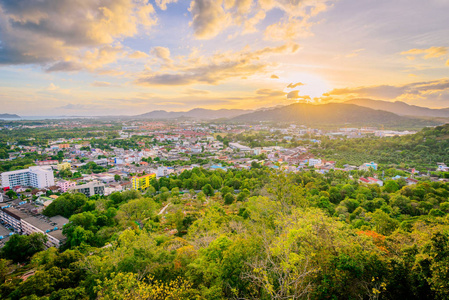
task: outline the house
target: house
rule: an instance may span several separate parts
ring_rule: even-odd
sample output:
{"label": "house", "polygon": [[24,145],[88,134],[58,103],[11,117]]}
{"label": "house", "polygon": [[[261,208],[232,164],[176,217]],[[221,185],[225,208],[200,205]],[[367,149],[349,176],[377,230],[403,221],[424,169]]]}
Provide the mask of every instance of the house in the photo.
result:
{"label": "house", "polygon": [[408,186],[409,185],[413,185],[418,183],[418,180],[411,178],[406,178],[405,180]]}
{"label": "house", "polygon": [[372,177],[369,177],[367,178],[370,184],[378,184],[379,186],[383,186],[383,181]]}
{"label": "house", "polygon": [[368,163],[365,163],[359,167],[359,170],[369,171],[371,167],[373,170],[377,170],[378,166],[376,163],[372,162]]}
{"label": "house", "polygon": [[371,182],[367,179],[362,177],[361,176],[358,180],[359,183],[364,183],[368,184]]}

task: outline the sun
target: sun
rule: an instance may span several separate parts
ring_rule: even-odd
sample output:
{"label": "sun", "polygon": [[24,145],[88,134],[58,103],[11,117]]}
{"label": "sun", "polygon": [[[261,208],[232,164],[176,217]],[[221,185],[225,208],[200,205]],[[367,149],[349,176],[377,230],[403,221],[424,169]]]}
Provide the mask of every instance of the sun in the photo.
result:
{"label": "sun", "polygon": [[283,76],[282,81],[285,82],[285,87],[284,92],[288,93],[295,90],[299,90],[299,96],[309,96],[313,100],[314,98],[321,97],[322,95],[330,90],[330,85],[324,79],[317,75],[308,73],[297,73],[292,72],[286,76]]}

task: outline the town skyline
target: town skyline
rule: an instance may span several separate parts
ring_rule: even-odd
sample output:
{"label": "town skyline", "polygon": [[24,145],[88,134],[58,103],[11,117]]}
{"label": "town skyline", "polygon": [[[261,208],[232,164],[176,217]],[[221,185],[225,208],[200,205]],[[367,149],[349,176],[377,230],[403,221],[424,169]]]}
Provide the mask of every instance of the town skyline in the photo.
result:
{"label": "town skyline", "polygon": [[341,102],[355,98],[367,98],[386,101],[401,101],[413,105],[434,108],[449,107],[449,56],[447,38],[449,31],[445,14],[449,5],[446,1],[369,1],[339,0],[288,1],[284,0],[245,1],[173,0],[137,1],[120,0],[108,1],[8,1],[0,0],[0,101],[2,112],[30,116],[75,115],[79,116],[134,115],[156,110],[185,111],[195,108],[220,109],[254,109],[305,101],[316,103]]}

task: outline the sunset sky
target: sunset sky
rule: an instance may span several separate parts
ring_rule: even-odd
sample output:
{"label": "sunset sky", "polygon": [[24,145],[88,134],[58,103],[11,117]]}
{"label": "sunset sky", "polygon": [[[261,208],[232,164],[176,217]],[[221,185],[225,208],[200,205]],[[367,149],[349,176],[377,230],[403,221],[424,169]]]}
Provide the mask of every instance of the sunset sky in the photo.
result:
{"label": "sunset sky", "polygon": [[155,110],[185,111],[197,107],[216,109],[221,108],[236,108],[251,109],[292,103],[302,100],[324,103],[362,97],[390,101],[402,101],[415,105],[439,108],[449,106],[449,0],[443,0],[231,0],[58,0],[0,0],[0,113],[14,113],[25,116],[40,115],[133,115]]}

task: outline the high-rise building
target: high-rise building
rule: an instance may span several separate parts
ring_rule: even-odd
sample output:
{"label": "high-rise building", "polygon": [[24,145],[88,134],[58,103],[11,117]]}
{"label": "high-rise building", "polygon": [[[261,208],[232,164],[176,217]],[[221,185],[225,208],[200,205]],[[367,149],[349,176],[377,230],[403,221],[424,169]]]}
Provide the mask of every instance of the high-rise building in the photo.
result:
{"label": "high-rise building", "polygon": [[20,170],[5,172],[1,174],[2,180],[2,188],[12,188],[18,186],[28,186],[38,188],[44,188],[55,185],[53,171],[49,169],[41,167],[30,167],[30,168]]}

